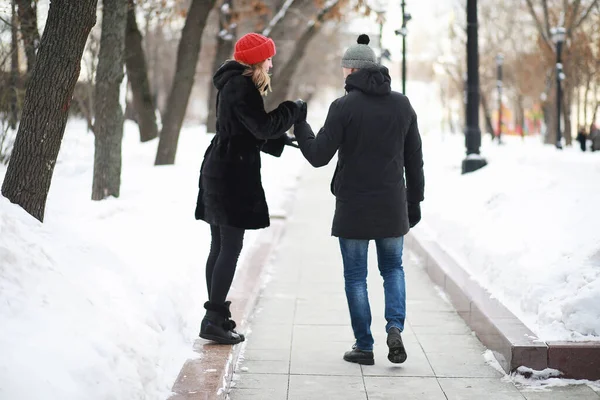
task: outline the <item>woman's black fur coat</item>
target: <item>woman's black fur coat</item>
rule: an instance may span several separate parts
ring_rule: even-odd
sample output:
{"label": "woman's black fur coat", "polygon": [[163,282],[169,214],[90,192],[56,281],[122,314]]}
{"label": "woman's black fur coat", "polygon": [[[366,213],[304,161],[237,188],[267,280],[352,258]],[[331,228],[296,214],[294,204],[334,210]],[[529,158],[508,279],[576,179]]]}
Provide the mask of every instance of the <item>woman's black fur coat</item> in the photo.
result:
{"label": "woman's black fur coat", "polygon": [[261,164],[260,151],[279,157],[283,151],[285,143],[285,133],[294,123],[300,111],[296,103],[289,101],[281,103],[276,109],[269,113],[265,111],[263,99],[251,78],[243,75],[246,67],[234,61],[228,61],[216,73],[212,81],[219,92],[217,98],[217,132],[206,152],[200,173],[199,190],[195,217],[212,225],[236,227],[246,229],[259,229],[269,226],[269,213],[261,180]]}

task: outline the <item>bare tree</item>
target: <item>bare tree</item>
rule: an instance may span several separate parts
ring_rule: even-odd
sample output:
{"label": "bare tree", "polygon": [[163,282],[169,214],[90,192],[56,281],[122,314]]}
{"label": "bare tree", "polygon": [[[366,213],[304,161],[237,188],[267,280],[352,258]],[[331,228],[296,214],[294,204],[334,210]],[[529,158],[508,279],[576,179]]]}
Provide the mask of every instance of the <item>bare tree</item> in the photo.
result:
{"label": "bare tree", "polygon": [[140,139],[142,143],[153,139],[158,136],[158,130],[156,120],[155,108],[148,80],[148,74],[145,55],[142,45],[142,37],[137,25],[135,4],[133,0],[128,0],[128,6],[125,57],[126,67],[128,79],[131,85],[133,100],[133,104],[137,118],[140,134]]}
{"label": "bare tree", "polygon": [[24,103],[23,113],[13,150],[2,187],[2,194],[12,202],[19,205],[39,221],[43,221],[46,201],[55,165],[67,120],[72,94],[80,72],[80,62],[88,34],[96,22],[96,14],[97,0],[79,0],[75,2],[66,0],[53,0],[50,4],[46,25],[36,60],[36,66],[30,79]]}
{"label": "bare tree", "polygon": [[160,165],[167,165],[174,164],[179,136],[193,84],[202,41],[202,35],[208,15],[217,0],[192,0],[182,32],[178,50],[176,69],[163,122],[155,164]]}
{"label": "bare tree", "polygon": [[[597,8],[600,0],[564,0],[561,2],[556,1],[542,0],[540,5],[534,4],[533,0],[525,0],[530,14],[541,38],[541,40],[547,51],[552,55],[556,53],[556,47],[552,40],[552,27],[560,22],[564,25],[568,39],[572,39],[574,35],[590,15],[593,9]],[[566,40],[563,52],[563,70],[567,79],[562,84],[565,100],[569,101],[573,96],[575,81],[570,73],[573,61],[571,52],[569,48],[569,44],[572,40]],[[565,138],[568,146],[572,140],[571,132],[570,103],[567,103],[568,107],[565,107],[564,119],[565,125]],[[556,125],[556,118],[549,118],[550,123],[545,142],[550,144],[556,142],[556,133],[559,129]],[[552,115],[554,110],[550,108]]]}

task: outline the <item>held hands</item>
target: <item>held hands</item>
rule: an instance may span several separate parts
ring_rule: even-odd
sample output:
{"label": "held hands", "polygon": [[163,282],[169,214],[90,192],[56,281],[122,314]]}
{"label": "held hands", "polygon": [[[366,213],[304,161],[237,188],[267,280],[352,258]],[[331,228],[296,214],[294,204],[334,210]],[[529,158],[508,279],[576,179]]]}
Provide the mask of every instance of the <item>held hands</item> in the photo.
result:
{"label": "held hands", "polygon": [[295,101],[295,103],[299,109],[299,113],[295,123],[306,121],[307,115],[307,103],[300,99],[299,99]]}
{"label": "held hands", "polygon": [[286,133],[284,136],[284,143],[285,145],[297,148],[299,148],[298,144],[297,143],[297,138],[289,136]]}

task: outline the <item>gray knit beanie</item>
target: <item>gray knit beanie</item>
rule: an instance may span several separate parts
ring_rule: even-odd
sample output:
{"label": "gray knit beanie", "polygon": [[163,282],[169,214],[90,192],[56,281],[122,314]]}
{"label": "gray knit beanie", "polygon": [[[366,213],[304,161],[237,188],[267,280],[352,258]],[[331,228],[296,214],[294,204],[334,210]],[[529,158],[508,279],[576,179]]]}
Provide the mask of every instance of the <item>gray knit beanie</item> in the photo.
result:
{"label": "gray knit beanie", "polygon": [[357,40],[357,44],[352,45],[347,49],[342,58],[341,66],[345,68],[353,68],[358,69],[372,67],[378,65],[374,51],[368,46],[370,40],[369,36],[365,34],[361,34]]}

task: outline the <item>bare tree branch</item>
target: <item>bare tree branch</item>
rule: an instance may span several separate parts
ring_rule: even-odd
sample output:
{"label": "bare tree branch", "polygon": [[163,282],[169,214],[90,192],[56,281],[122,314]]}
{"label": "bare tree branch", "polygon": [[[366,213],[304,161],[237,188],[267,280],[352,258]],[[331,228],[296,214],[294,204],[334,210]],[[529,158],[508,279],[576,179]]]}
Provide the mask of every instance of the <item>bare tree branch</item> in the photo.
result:
{"label": "bare tree branch", "polygon": [[527,5],[529,9],[531,15],[537,27],[540,34],[544,40],[544,41],[551,51],[554,51],[554,47],[551,44],[549,38],[549,26],[548,15],[547,4],[546,0],[543,0],[544,13],[546,20],[545,19],[546,30],[536,13],[533,5],[532,0],[526,0]]}
{"label": "bare tree branch", "polygon": [[545,33],[548,38],[550,37],[550,23],[548,5],[547,0],[542,0],[542,5],[544,14],[545,24]]}
{"label": "bare tree branch", "polygon": [[574,30],[576,30],[585,20],[589,15],[593,7],[599,4],[599,0],[594,0],[593,2],[588,8],[583,15],[575,25],[573,29]]}
{"label": "bare tree branch", "polygon": [[294,2],[294,0],[286,0],[284,4],[282,5],[280,9],[276,14],[271,20],[267,26],[263,31],[262,34],[265,36],[269,36],[272,30],[281,19],[283,18],[290,7]]}
{"label": "bare tree branch", "polygon": [[9,21],[0,16],[0,21],[7,25],[8,27],[12,28],[12,26],[13,24]]}
{"label": "bare tree branch", "polygon": [[[581,5],[581,0],[575,0],[574,4],[573,5],[573,9],[569,19],[569,21],[567,25],[567,32],[569,36],[570,38],[571,36],[573,31],[573,27],[577,16],[579,12],[579,9]],[[566,13],[566,9],[565,7],[565,11]]]}

